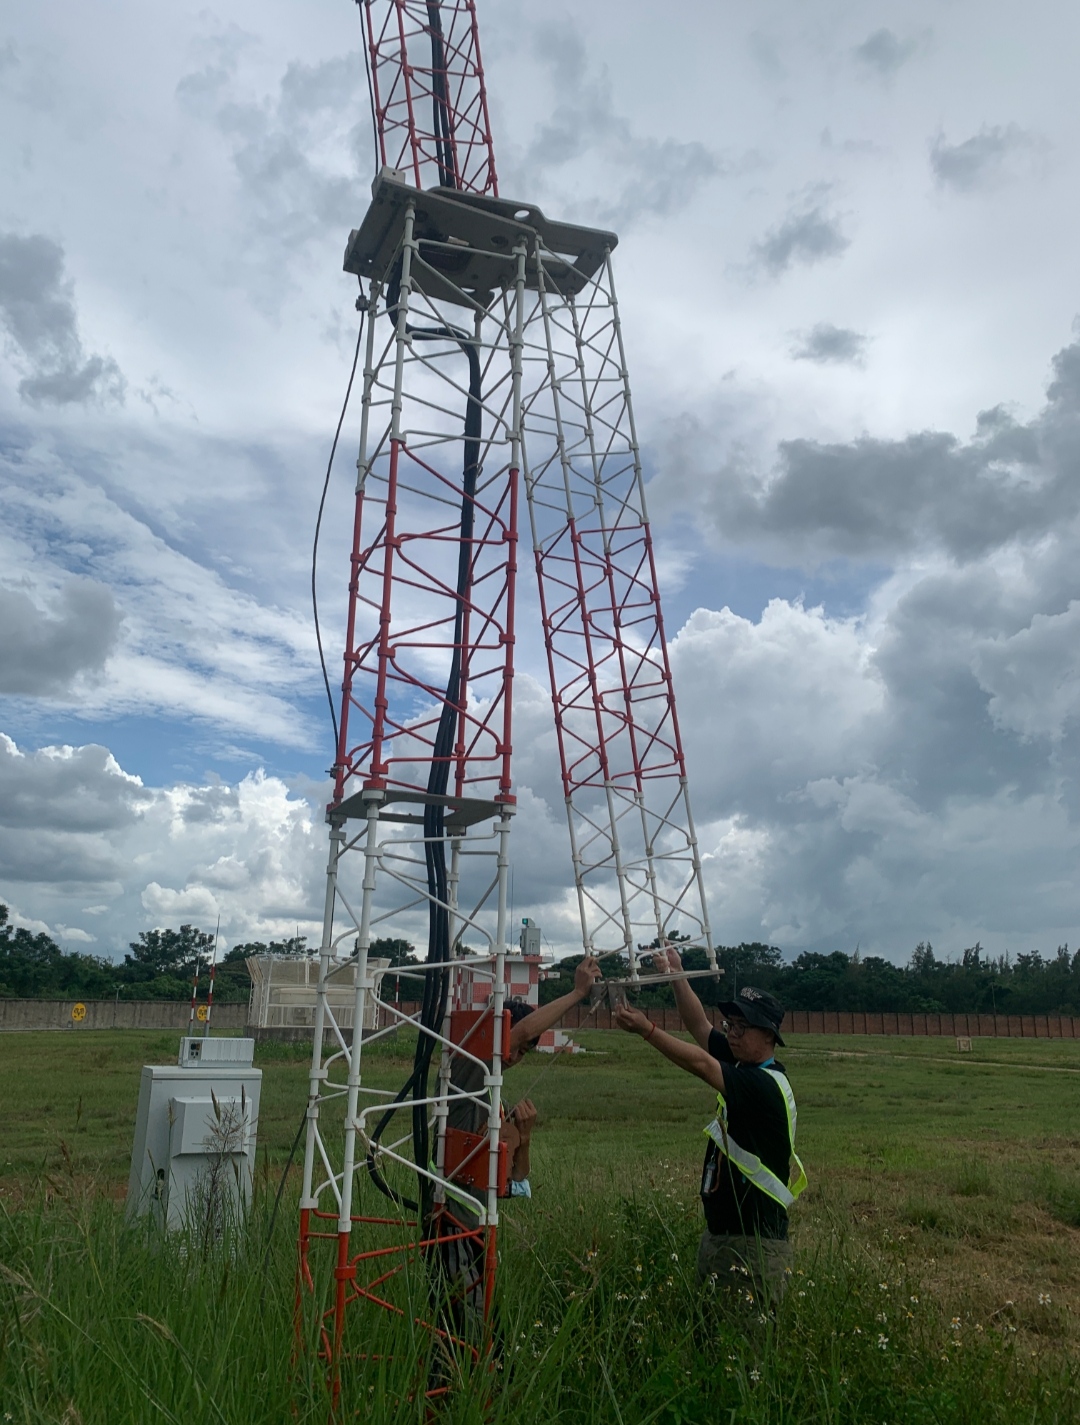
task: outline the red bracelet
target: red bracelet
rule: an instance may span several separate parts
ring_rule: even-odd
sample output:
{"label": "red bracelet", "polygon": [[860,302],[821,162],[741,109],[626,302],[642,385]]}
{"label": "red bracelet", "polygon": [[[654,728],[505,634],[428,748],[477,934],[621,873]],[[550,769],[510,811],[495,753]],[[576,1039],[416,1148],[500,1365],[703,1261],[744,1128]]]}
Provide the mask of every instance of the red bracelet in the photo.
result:
{"label": "red bracelet", "polygon": [[656,1031],[658,1026],[653,1022],[650,1021],[650,1030],[644,1037],[644,1042],[648,1042]]}

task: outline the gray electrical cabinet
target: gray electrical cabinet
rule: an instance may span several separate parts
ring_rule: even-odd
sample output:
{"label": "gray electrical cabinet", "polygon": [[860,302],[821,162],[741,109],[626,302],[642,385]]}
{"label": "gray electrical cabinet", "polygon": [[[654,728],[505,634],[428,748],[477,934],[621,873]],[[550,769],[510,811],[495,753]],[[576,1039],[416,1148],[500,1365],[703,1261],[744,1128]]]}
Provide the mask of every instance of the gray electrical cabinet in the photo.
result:
{"label": "gray electrical cabinet", "polygon": [[541,928],[533,921],[526,917],[522,921],[522,928],[519,938],[519,947],[524,954],[537,956],[541,955]]}
{"label": "gray electrical cabinet", "polygon": [[216,1238],[230,1222],[241,1222],[250,1199],[256,1157],[256,1142],[262,1071],[253,1067],[253,1039],[207,1038],[182,1040],[179,1064],[143,1066],[127,1200],[128,1216],[152,1215],[166,1231],[186,1228]]}

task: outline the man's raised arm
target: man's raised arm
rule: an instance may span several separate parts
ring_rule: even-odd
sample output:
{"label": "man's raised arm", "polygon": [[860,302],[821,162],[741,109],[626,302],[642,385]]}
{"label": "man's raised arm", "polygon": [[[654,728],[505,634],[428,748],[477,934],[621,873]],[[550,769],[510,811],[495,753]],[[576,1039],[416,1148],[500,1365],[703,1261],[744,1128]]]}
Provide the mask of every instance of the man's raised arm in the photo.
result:
{"label": "man's raised arm", "polygon": [[[675,980],[672,986],[678,1010],[684,1026],[702,1049],[708,1049],[710,1034],[713,1027],[697,995],[686,980]],[[677,972],[682,970],[681,959],[676,950],[669,944],[653,956],[653,962],[658,972]]]}
{"label": "man's raised arm", "polygon": [[583,958],[574,973],[574,989],[550,1003],[540,1006],[513,1026],[510,1037],[510,1052],[520,1051],[547,1030],[554,1027],[568,1010],[588,998],[593,984],[601,975],[599,963],[592,955]]}
{"label": "man's raised arm", "polygon": [[677,1066],[703,1080],[721,1094],[724,1090],[724,1077],[722,1065],[703,1049],[695,1045],[691,1045],[659,1029],[642,1011],[624,1004],[616,1011],[615,1022],[620,1029],[639,1035],[665,1057]]}

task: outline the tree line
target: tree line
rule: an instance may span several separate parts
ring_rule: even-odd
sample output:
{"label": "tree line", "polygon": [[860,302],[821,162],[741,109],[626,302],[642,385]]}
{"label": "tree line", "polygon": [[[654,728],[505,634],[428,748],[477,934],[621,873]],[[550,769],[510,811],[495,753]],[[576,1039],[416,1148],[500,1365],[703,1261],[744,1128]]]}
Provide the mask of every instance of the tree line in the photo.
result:
{"label": "tree line", "polygon": [[[929,942],[919,942],[906,966],[877,957],[837,951],[826,954],[806,952],[787,962],[779,948],[755,942],[717,949],[717,958],[725,973],[722,980],[699,979],[694,986],[705,1004],[715,1006],[749,983],[774,992],[789,1009],[930,1013],[1066,1014],[1080,1016],[1080,950],[1071,954],[1065,945],[1046,958],[1037,952],[989,957],[978,942],[957,959],[939,958]],[[200,997],[204,996],[215,936],[191,925],[140,932],[121,962],[60,948],[49,935],[11,926],[8,908],[0,903],[0,998],[188,999],[197,965],[200,973]],[[250,988],[246,957],[264,953],[296,955],[309,953],[304,935],[280,941],[252,941],[234,946],[216,961],[215,999],[220,1002],[247,1000]],[[370,953],[390,959],[393,967],[404,968],[417,959],[413,945],[398,937],[374,940]],[[542,1003],[566,992],[580,956],[560,961],[555,974],[540,983]],[[402,1000],[419,997],[419,981],[403,974],[398,982],[388,981],[386,993],[400,992]],[[643,1004],[674,1004],[669,986],[642,991]],[[707,969],[705,951],[687,946],[682,955],[687,969]]]}
{"label": "tree line", "polygon": [[[112,999],[129,1000],[184,1000],[190,998],[197,968],[200,977],[199,996],[205,998],[214,951],[215,936],[191,925],[140,932],[120,962],[81,952],[63,950],[49,935],[10,925],[9,907],[0,903],[0,998]],[[215,959],[215,1002],[247,1001],[251,984],[245,961],[251,954],[307,955],[306,937],[298,935],[281,941],[252,941],[237,945]],[[390,959],[393,965],[403,965],[413,958],[413,946],[398,937],[373,940],[370,953]]]}
{"label": "tree line", "polygon": [[[779,948],[759,943],[717,948],[717,960],[725,972],[722,980],[698,979],[694,987],[705,1005],[714,1006],[733,997],[740,986],[752,985],[771,991],[790,1010],[834,1010],[863,1012],[1029,1014],[1080,1015],[1080,951],[1070,953],[1067,945],[1058,947],[1054,955],[1044,957],[1037,952],[988,956],[979,942],[963,951],[958,959],[940,958],[929,942],[919,942],[906,966],[897,965],[880,957],[835,951],[828,954],[805,952],[788,962]],[[565,992],[580,956],[560,962],[560,976],[541,982],[541,998],[545,1001]],[[667,985],[641,991],[642,1004],[674,1005],[673,993]],[[688,947],[682,955],[685,969],[707,969],[705,951]]]}

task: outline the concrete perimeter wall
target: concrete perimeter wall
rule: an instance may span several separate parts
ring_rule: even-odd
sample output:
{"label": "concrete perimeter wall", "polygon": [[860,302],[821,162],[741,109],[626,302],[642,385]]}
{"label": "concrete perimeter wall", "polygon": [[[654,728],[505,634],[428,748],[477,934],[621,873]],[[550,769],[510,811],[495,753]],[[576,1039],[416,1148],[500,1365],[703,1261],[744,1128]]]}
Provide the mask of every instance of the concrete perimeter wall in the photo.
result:
{"label": "concrete perimeter wall", "polygon": [[[1080,1039],[1080,1018],[1040,1015],[911,1014],[789,1010],[782,1027],[789,1034],[880,1035],[959,1037],[1024,1037]],[[191,1004],[180,1001],[85,1000],[86,1018],[74,1024],[70,1015],[76,1000],[0,999],[0,1031],[39,1029],[150,1029],[187,1030]],[[612,1011],[605,1003],[593,1011],[584,1005],[571,1010],[562,1021],[563,1030],[612,1028]],[[211,1024],[218,1029],[245,1029],[249,1007],[244,1003],[215,1004]],[[650,1017],[662,1028],[674,1031],[681,1027],[676,1009],[650,1009]],[[396,1007],[409,1014],[418,1012],[420,1004],[403,1003]],[[722,1019],[718,1010],[710,1011],[714,1024]],[[307,1039],[311,1030],[301,1030],[295,1037]]]}
{"label": "concrete perimeter wall", "polygon": [[[1080,1039],[1080,1017],[1039,1015],[915,1014],[793,1010],[787,1013],[782,1027],[785,1034],[880,1035],[960,1037],[1026,1037]],[[562,1022],[563,1029],[588,1028],[612,1028],[612,1012],[606,1004],[591,1013],[586,1005],[570,1010]],[[682,1027],[677,1012],[673,1007],[646,1011],[656,1024],[667,1031]],[[710,1010],[710,1017],[715,1025],[723,1018],[718,1010]]]}
{"label": "concrete perimeter wall", "polygon": [[[161,1001],[8,999],[0,998],[0,1031],[66,1029],[78,1032],[94,1029],[161,1029],[186,1031],[190,1020],[190,1001]],[[212,1027],[218,1029],[242,1029],[246,1026],[248,1009],[247,1003],[214,1004],[211,1021]],[[85,1005],[86,1015],[79,1023],[72,1020],[72,1009],[77,1002]],[[195,1034],[201,1032],[201,1024],[196,1020]]]}

